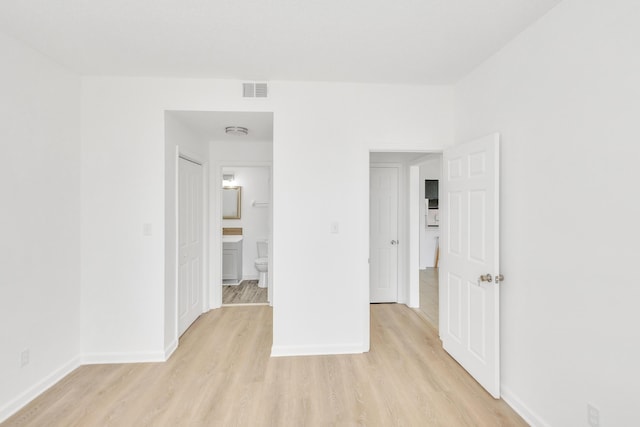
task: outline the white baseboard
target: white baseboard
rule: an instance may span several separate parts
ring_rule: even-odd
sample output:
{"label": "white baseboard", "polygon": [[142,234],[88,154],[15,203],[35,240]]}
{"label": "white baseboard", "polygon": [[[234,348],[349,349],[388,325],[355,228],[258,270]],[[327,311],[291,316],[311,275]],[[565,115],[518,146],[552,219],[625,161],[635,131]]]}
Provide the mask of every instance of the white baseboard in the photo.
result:
{"label": "white baseboard", "polygon": [[4,421],[52,386],[81,365],[100,364],[129,363],[164,362],[171,356],[178,346],[178,340],[174,340],[164,351],[160,352],[126,353],[90,353],[77,356],[53,372],[2,407],[0,407],[0,422]]}
{"label": "white baseboard", "polygon": [[0,422],[4,421],[45,391],[81,365],[80,360],[81,360],[80,356],[76,356],[68,362],[63,365],[2,407],[0,409]]}
{"label": "white baseboard", "polygon": [[365,352],[362,342],[355,344],[334,345],[320,346],[272,346],[271,357],[300,356],[325,355],[346,354],[359,354]]}
{"label": "white baseboard", "polygon": [[242,281],[241,279],[240,281],[232,282],[227,281],[226,284],[223,280],[222,286],[239,286]]}
{"label": "white baseboard", "polygon": [[533,411],[518,397],[509,389],[507,387],[501,386],[501,398],[532,427],[550,427],[550,425],[540,416]]}
{"label": "white baseboard", "polygon": [[125,353],[87,353],[82,355],[82,365],[99,364],[135,363],[162,362],[166,361],[166,355],[165,351],[161,351],[157,352]]}
{"label": "white baseboard", "polygon": [[243,276],[243,279],[241,280],[259,280],[259,275],[246,275],[248,276]]}
{"label": "white baseboard", "polygon": [[179,343],[178,339],[176,339],[168,345],[165,349],[164,354],[164,361],[167,361],[175,351],[178,347],[178,343]]}

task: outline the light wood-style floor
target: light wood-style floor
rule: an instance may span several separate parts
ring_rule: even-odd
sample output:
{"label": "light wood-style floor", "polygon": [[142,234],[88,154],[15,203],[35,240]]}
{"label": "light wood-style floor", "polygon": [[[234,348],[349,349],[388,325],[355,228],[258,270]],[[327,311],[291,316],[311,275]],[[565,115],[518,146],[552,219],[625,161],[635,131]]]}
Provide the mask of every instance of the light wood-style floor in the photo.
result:
{"label": "light wood-style floor", "polygon": [[343,426],[527,426],[502,400],[494,400],[442,350],[437,332],[414,311],[400,304],[377,304],[371,306],[371,351],[365,354],[347,355],[270,358],[272,310],[269,306],[224,307],[201,316],[180,340],[180,347],[167,363],[97,365],[80,367],[8,420],[4,426]]}
{"label": "light wood-style floor", "polygon": [[428,321],[432,323],[437,329],[439,324],[439,287],[438,268],[427,268],[420,271],[419,276],[420,280],[419,287],[419,297],[420,311],[424,314]]}
{"label": "light wood-style floor", "polygon": [[229,285],[223,285],[223,304],[240,304],[263,303],[268,303],[268,299],[267,288],[262,288],[258,287],[258,280],[244,280],[238,285],[227,286]]}

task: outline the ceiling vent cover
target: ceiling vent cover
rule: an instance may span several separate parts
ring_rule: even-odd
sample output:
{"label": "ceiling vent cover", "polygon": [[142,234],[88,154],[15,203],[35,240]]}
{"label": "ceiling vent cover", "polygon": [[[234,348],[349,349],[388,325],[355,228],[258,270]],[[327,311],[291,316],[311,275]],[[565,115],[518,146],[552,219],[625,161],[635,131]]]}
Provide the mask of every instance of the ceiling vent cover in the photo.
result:
{"label": "ceiling vent cover", "polygon": [[268,94],[268,87],[267,83],[243,83],[243,98],[267,98]]}

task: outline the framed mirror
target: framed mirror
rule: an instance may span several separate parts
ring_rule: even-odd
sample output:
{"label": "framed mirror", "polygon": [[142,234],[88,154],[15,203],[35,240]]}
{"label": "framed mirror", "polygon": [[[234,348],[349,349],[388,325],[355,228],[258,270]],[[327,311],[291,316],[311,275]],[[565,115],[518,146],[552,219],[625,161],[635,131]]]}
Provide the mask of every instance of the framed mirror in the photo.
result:
{"label": "framed mirror", "polygon": [[241,186],[229,186],[227,187],[223,187],[223,219],[241,219]]}

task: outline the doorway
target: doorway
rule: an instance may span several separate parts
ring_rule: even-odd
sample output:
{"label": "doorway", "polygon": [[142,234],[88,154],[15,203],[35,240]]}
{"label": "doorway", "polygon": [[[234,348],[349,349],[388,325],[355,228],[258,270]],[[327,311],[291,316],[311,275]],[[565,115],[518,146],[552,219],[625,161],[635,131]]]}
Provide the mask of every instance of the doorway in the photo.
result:
{"label": "doorway", "polygon": [[[444,291],[438,293],[438,314],[438,331],[445,350],[457,361],[495,398],[500,398],[499,321],[499,285],[504,279],[499,268],[499,134],[493,134],[445,149],[441,155],[441,174],[443,202],[442,227],[442,265],[439,259],[439,244],[437,244],[435,262],[439,270],[437,274],[440,278],[437,288]],[[395,153],[396,159],[402,159],[404,154],[409,181],[407,187],[407,216],[401,215],[399,227],[406,223],[408,240],[406,260],[400,255],[400,271],[406,267],[407,286],[400,279],[398,301],[414,308],[420,308],[419,288],[420,248],[419,235],[422,216],[427,225],[441,226],[431,212],[428,198],[418,192],[420,180],[420,163],[427,161],[428,157],[410,159],[411,153]],[[409,289],[400,297],[400,292],[405,286]],[[415,215],[422,207],[424,215]],[[395,156],[387,152],[388,161]],[[400,252],[404,246],[400,237]],[[370,153],[370,163],[375,153]]]}
{"label": "doorway", "polygon": [[418,169],[419,190],[418,194],[419,228],[419,310],[429,322],[433,326],[438,330],[439,322],[439,272],[440,250],[440,215],[439,194],[442,165],[442,154],[432,154],[422,159],[414,167]]}
{"label": "doorway", "polygon": [[[437,234],[432,227],[427,228],[426,211],[424,199],[425,189],[424,180],[428,178],[437,179],[440,175],[442,153],[408,152],[370,152],[370,176],[370,302],[394,302],[403,303],[415,309],[428,305],[437,307],[439,302],[437,292],[437,271],[426,271],[427,268],[434,268],[434,261],[425,262],[435,254],[435,248],[430,245]],[[394,200],[385,205],[395,205],[395,209],[381,208],[377,187],[381,185],[374,182],[380,179],[380,174],[388,175],[392,169],[397,171],[397,197],[387,195],[387,200]],[[381,283],[391,283],[390,276],[395,279],[394,298],[381,299],[374,288],[381,287]],[[392,229],[393,233],[378,231],[380,210],[386,221],[392,220],[398,213],[393,226],[385,226]],[[397,268],[393,271],[388,262],[381,262],[382,254],[396,261]],[[429,276],[435,277],[435,281],[429,281]],[[435,319],[439,316],[436,312]]]}
{"label": "doorway", "polygon": [[[273,264],[273,203],[272,174],[274,114],[267,112],[215,112],[208,117],[208,124],[223,130],[210,137],[209,150],[212,165],[211,188],[211,223],[210,244],[212,249],[211,306],[217,308],[227,304],[230,300],[223,295],[225,285],[234,286],[236,297],[251,296],[257,285],[264,270],[263,278],[266,285],[266,301],[261,297],[259,304],[273,305],[274,295]],[[235,188],[235,209],[224,211],[225,192],[229,192],[231,188]],[[224,131],[229,127],[247,129],[246,133],[235,134]],[[258,241],[265,243],[262,247],[267,256],[259,256]],[[247,303],[243,300],[234,302],[252,304],[257,303],[251,298]]]}
{"label": "doorway", "polygon": [[[271,170],[273,151],[273,112],[241,112],[179,111],[165,111],[165,254],[165,275],[164,338],[165,354],[167,359],[178,346],[179,337],[193,320],[202,313],[222,306],[222,225],[221,190],[222,184],[221,165],[266,166]],[[183,255],[179,249],[179,202],[180,196],[179,181],[180,157],[200,164],[202,171],[202,225],[200,229],[202,252],[199,262],[199,293],[194,288],[189,292],[179,285],[181,275],[186,278],[186,269],[182,264]],[[272,222],[271,209],[269,205],[269,225],[268,238],[271,238]],[[145,224],[144,234],[151,236],[153,232],[150,224]],[[269,277],[274,273],[269,257]],[[192,309],[187,317],[185,308],[188,304]],[[199,299],[200,303],[191,303],[190,299]]]}
{"label": "doorway", "polygon": [[271,165],[266,164],[246,166],[242,165],[225,165],[221,167],[222,181],[222,299],[223,306],[234,305],[269,305],[268,253],[271,231]]}

